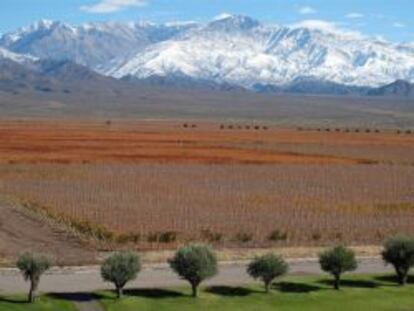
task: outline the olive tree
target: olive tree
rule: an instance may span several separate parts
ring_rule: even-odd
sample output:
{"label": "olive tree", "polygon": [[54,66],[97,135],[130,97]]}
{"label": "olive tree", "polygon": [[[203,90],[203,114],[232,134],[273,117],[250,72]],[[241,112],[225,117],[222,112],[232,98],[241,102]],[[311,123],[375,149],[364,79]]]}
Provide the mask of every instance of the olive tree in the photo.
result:
{"label": "olive tree", "polygon": [[259,279],[264,282],[266,294],[269,292],[270,286],[274,279],[287,273],[288,269],[288,264],[284,261],[282,257],[281,257],[271,253],[256,258],[247,266],[247,273],[255,279]]}
{"label": "olive tree", "polygon": [[201,282],[216,275],[218,271],[216,255],[210,247],[202,244],[192,244],[194,245],[184,246],[177,250],[173,258],[168,261],[172,269],[183,279],[188,281],[192,288],[192,297],[198,297],[197,289]]}
{"label": "olive tree", "polygon": [[395,237],[387,241],[384,245],[384,249],[382,253],[383,260],[387,263],[392,264],[396,272],[398,279],[399,285],[405,285],[407,282],[408,274],[410,269],[414,264],[414,238],[399,236],[400,237]]}
{"label": "olive tree", "polygon": [[113,283],[115,286],[118,299],[123,297],[123,290],[126,284],[130,281],[135,280],[138,274],[141,269],[141,265],[139,256],[132,252],[117,252],[107,258],[104,262],[101,267],[101,275],[104,281]]}
{"label": "olive tree", "polygon": [[337,246],[337,247],[327,250],[319,255],[319,262],[322,270],[331,274],[334,278],[334,288],[339,291],[340,285],[340,279],[342,274],[346,272],[353,271],[357,269],[357,264],[354,251],[343,246]]}
{"label": "olive tree", "polygon": [[41,276],[50,268],[50,263],[49,259],[45,256],[40,254],[30,253],[25,253],[19,257],[16,264],[17,267],[21,272],[25,280],[30,282],[30,289],[28,295],[28,302],[32,303],[35,302],[36,296],[36,291],[37,291]]}

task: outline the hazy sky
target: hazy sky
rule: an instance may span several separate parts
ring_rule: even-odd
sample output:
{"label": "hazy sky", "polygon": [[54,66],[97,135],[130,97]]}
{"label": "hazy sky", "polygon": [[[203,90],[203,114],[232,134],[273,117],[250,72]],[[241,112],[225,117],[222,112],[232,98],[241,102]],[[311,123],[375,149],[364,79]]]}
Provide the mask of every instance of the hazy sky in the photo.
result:
{"label": "hazy sky", "polygon": [[370,36],[379,36],[392,41],[407,41],[414,42],[414,0],[299,0],[295,1],[283,0],[0,0],[0,33],[11,31],[40,19],[46,19],[59,20],[73,24],[77,24],[88,21],[105,20],[130,21],[141,20],[157,22],[175,21],[180,20],[207,21],[223,13],[248,15],[264,22],[283,24],[291,24],[306,20],[316,23],[320,21],[332,23],[337,27],[358,31]]}

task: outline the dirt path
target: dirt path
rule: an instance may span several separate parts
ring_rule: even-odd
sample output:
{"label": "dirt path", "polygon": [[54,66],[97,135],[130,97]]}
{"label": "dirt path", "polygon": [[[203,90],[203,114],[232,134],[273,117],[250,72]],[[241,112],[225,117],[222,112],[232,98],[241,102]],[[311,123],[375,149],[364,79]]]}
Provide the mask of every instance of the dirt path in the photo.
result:
{"label": "dirt path", "polygon": [[[73,294],[73,297],[78,297],[79,293],[89,293],[101,289],[113,289],[112,285],[102,282],[99,271],[99,267],[94,266],[92,267],[54,269],[42,278],[40,285],[40,291],[50,293],[59,292],[68,295]],[[186,282],[180,279],[172,272],[168,266],[164,264],[145,266],[135,281],[128,284],[127,288],[134,289],[157,288],[166,288],[180,286],[187,286]],[[240,262],[238,263],[221,263],[219,267],[219,274],[214,278],[202,284],[212,286],[230,286],[248,284],[254,282],[246,273],[246,268],[247,262]],[[6,294],[23,292],[27,290],[27,285],[19,274],[15,269],[0,269],[0,294]],[[320,270],[318,261],[315,259],[301,259],[297,260],[289,260],[290,266],[290,275],[323,275]],[[359,267],[356,273],[364,274],[393,273],[392,267],[385,266],[380,258],[359,258]],[[91,301],[90,296],[79,296],[85,299],[80,301]]]}
{"label": "dirt path", "polygon": [[0,196],[0,258],[13,258],[17,255],[25,251],[33,251],[45,253],[53,257],[56,264],[78,264],[82,262],[91,262],[94,257],[94,252],[86,248],[74,237],[56,226],[52,226],[41,220],[36,216],[18,206],[12,202]]}

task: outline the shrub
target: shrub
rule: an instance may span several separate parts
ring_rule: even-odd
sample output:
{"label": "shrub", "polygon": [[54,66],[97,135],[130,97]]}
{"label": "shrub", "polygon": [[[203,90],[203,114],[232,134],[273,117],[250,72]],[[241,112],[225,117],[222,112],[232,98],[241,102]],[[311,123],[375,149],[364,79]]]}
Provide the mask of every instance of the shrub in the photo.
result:
{"label": "shrub", "polygon": [[155,243],[159,241],[159,234],[157,233],[149,233],[147,239],[148,242],[151,243]]}
{"label": "shrub", "polygon": [[214,232],[210,231],[212,230],[206,229],[201,231],[201,236],[202,234],[203,239],[205,239],[210,242],[219,242],[223,239],[223,235],[222,233]]}
{"label": "shrub", "polygon": [[408,274],[410,269],[414,264],[414,238],[399,236],[401,237],[396,237],[389,240],[384,244],[384,249],[382,253],[383,260],[387,263],[392,264],[396,272],[398,279],[399,285],[405,285],[407,282]]}
{"label": "shrub", "polygon": [[30,288],[28,296],[28,302],[33,303],[36,298],[36,293],[42,274],[47,271],[50,267],[50,261],[46,256],[38,254],[28,253],[24,253],[26,254],[21,255],[18,260],[16,264],[17,267],[21,272],[25,280],[26,281],[30,281]]}
{"label": "shrub", "polygon": [[250,233],[244,232],[240,232],[236,234],[235,239],[240,242],[245,243],[249,242],[253,239],[253,235]]}
{"label": "shrub", "polygon": [[137,276],[141,268],[140,257],[139,259],[138,255],[132,252],[119,252],[113,254],[105,260],[101,267],[101,276],[104,281],[114,283],[116,290],[118,299],[123,296],[123,289],[128,282],[134,280]]}
{"label": "shrub", "polygon": [[278,230],[273,230],[268,237],[268,240],[273,241],[286,241],[288,237],[288,234],[286,232],[282,232]]}
{"label": "shrub", "polygon": [[188,281],[192,288],[192,296],[196,298],[198,294],[197,290],[201,282],[216,275],[218,271],[216,255],[210,247],[200,244],[195,244],[187,246],[178,249],[173,258],[168,261],[172,269],[183,279]]}
{"label": "shrub", "polygon": [[168,231],[170,232],[164,232],[160,233],[158,237],[158,241],[161,243],[171,243],[176,242],[178,233],[176,232]]}
{"label": "shrub", "polygon": [[139,242],[141,237],[139,233],[128,233],[126,234],[121,234],[117,236],[116,241],[117,242],[121,244],[132,243],[137,243]]}
{"label": "shrub", "polygon": [[321,240],[322,237],[321,233],[317,232],[313,232],[315,233],[312,233],[312,240],[317,241]]}
{"label": "shrub", "polygon": [[349,271],[354,271],[357,267],[357,263],[355,257],[355,253],[351,250],[343,246],[339,246],[332,249],[327,250],[319,255],[319,262],[322,270],[331,274],[334,278],[334,288],[338,290],[340,287],[340,279],[342,274]]}
{"label": "shrub", "polygon": [[270,286],[274,279],[287,273],[288,269],[288,264],[279,256],[270,253],[262,256],[255,259],[248,265],[247,270],[248,274],[255,279],[260,279],[264,284],[266,293],[269,293]]}

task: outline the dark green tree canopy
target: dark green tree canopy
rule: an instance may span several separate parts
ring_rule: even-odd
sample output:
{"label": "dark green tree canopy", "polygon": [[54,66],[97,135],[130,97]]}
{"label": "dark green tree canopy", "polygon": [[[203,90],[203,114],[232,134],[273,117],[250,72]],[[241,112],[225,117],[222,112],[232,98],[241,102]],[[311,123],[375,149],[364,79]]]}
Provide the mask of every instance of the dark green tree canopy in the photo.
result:
{"label": "dark green tree canopy", "polygon": [[287,273],[288,269],[288,264],[284,261],[282,257],[276,255],[271,253],[258,257],[251,262],[248,266],[247,271],[249,275],[255,279],[259,279],[264,282],[266,291],[268,291],[271,283],[274,279]]}
{"label": "dark green tree canopy", "polygon": [[16,266],[21,272],[25,280],[26,281],[30,281],[30,288],[28,296],[28,302],[34,302],[36,297],[36,293],[40,280],[41,276],[50,268],[50,260],[45,256],[40,254],[30,253],[25,253],[19,257]]}
{"label": "dark green tree canopy", "polygon": [[402,236],[398,236],[389,240],[385,243],[384,248],[382,255],[384,261],[393,265],[396,271],[400,285],[404,285],[406,283],[409,271],[412,266],[414,266],[414,238],[410,237]]}
{"label": "dark green tree canopy", "polygon": [[171,268],[183,279],[187,280],[192,285],[193,291],[193,296],[197,295],[196,289],[201,282],[216,275],[218,271],[216,255],[210,247],[202,244],[195,244],[187,246],[181,248],[176,252],[174,257],[169,262]]}
{"label": "dark green tree canopy", "polygon": [[40,254],[30,253],[25,253],[19,257],[16,265],[21,272],[23,276],[26,281],[39,280],[42,274],[47,271],[50,267],[50,260],[45,256]]}
{"label": "dark green tree canopy", "polygon": [[347,248],[343,246],[338,246],[334,248],[326,251],[320,254],[319,259],[320,265],[323,271],[327,272],[335,276],[337,276],[347,272],[356,270],[357,266],[357,263],[355,258],[355,254],[352,250]]}
{"label": "dark green tree canopy", "polygon": [[122,290],[127,283],[135,279],[141,269],[141,264],[138,255],[132,252],[119,252],[115,253],[106,259],[101,267],[101,275],[104,281],[113,283],[118,291],[118,297],[122,296]]}

